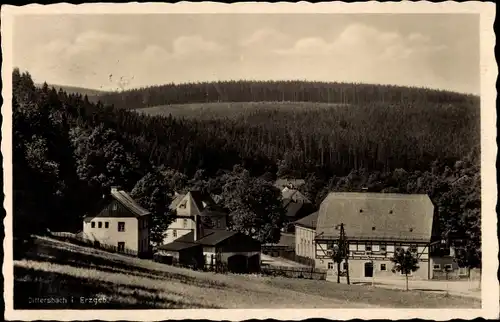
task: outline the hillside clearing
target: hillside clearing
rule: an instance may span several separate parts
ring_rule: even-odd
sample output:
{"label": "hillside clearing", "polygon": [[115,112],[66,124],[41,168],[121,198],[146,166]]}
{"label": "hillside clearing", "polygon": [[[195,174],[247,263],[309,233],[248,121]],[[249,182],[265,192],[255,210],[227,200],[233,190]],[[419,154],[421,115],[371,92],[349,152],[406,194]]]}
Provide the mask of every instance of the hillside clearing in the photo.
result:
{"label": "hillside clearing", "polygon": [[[448,297],[438,294],[382,289],[309,280],[264,277],[253,275],[226,275],[193,271],[97,250],[78,246],[46,238],[37,238],[34,250],[27,254],[25,259],[14,262],[15,285],[14,294],[14,309],[41,308],[54,308],[53,304],[30,303],[30,298],[39,297],[73,297],[75,301],[58,304],[60,308],[244,308],[293,308],[299,305],[303,308],[368,308],[372,307],[469,308],[480,308],[480,301],[472,299],[456,297]],[[79,298],[94,298],[99,295],[106,299],[106,303],[81,304]]]}
{"label": "hillside clearing", "polygon": [[343,106],[347,106],[346,104],[326,103],[298,102],[221,102],[217,103],[202,103],[182,104],[162,105],[144,108],[135,109],[134,111],[139,113],[151,116],[169,116],[181,118],[192,118],[203,119],[233,117],[241,116],[241,113],[250,113],[265,110],[286,110],[290,111],[294,110],[315,109],[328,109]]}

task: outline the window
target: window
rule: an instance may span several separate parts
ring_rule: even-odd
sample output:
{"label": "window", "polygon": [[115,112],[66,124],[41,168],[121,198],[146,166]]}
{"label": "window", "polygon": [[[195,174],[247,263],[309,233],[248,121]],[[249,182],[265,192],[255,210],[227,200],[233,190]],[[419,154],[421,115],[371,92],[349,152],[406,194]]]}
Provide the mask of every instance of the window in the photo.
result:
{"label": "window", "polygon": [[394,252],[395,247],[393,246],[395,245],[387,245],[387,249],[385,249],[389,252]]}
{"label": "window", "polygon": [[118,207],[117,203],[113,203],[112,208],[113,211],[117,211]]}
{"label": "window", "polygon": [[355,244],[349,244],[349,250],[353,251],[357,251],[357,245]]}
{"label": "window", "polygon": [[361,244],[358,244],[358,251],[365,251],[365,245]]}
{"label": "window", "polygon": [[445,264],[444,268],[447,270],[452,270],[453,267],[452,264]]}
{"label": "window", "polygon": [[183,201],[179,206],[180,209],[185,209],[186,207],[186,201]]}
{"label": "window", "polygon": [[410,250],[412,253],[417,253],[417,247],[413,246],[412,247],[411,245]]}
{"label": "window", "polygon": [[372,245],[372,250],[375,251],[379,251],[380,249],[380,245]]}
{"label": "window", "polygon": [[387,246],[385,245],[381,245],[380,248],[381,251],[386,251],[387,250]]}
{"label": "window", "polygon": [[342,265],[343,270],[347,270],[347,263],[345,262],[343,262],[343,267]]}
{"label": "window", "polygon": [[386,268],[386,264],[380,264],[380,270],[382,271],[386,271],[387,269]]}
{"label": "window", "polygon": [[441,265],[439,264],[434,264],[433,267],[434,270],[440,270],[441,269]]}
{"label": "window", "polygon": [[183,219],[183,228],[187,228],[187,219]]}
{"label": "window", "polygon": [[118,222],[118,231],[120,232],[124,232],[125,230],[125,222]]}
{"label": "window", "polygon": [[219,219],[217,219],[216,223],[216,227],[219,228],[221,228],[221,220]]}
{"label": "window", "polygon": [[109,228],[109,222],[105,222],[105,228]]}
{"label": "window", "polygon": [[371,244],[367,244],[366,247],[366,251],[372,251],[372,245]]}
{"label": "window", "polygon": [[373,231],[376,229],[374,225],[372,228],[372,232]]}
{"label": "window", "polygon": [[123,252],[125,249],[125,242],[118,242],[118,247],[117,247],[119,252]]}
{"label": "window", "polygon": [[173,230],[173,237],[176,238],[177,236],[177,230]]}
{"label": "window", "polygon": [[91,228],[95,228],[95,222],[91,222]]}
{"label": "window", "polygon": [[465,267],[460,267],[459,270],[459,275],[462,276],[466,276],[468,275],[467,270],[467,268]]}
{"label": "window", "polygon": [[333,262],[329,262],[328,265],[328,269],[333,269],[334,265],[334,263]]}
{"label": "window", "polygon": [[99,221],[98,224],[98,228],[102,228],[102,222]]}

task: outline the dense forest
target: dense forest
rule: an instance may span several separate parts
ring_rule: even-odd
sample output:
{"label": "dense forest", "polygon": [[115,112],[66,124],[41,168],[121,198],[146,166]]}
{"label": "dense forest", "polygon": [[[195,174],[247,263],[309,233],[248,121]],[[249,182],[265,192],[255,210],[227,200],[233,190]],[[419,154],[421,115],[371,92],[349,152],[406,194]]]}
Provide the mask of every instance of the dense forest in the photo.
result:
{"label": "dense forest", "polygon": [[[264,242],[276,241],[284,221],[280,192],[271,183],[278,177],[299,177],[307,179],[303,192],[318,205],[329,191],[359,191],[363,188],[379,192],[428,193],[433,201],[444,238],[460,237],[459,260],[468,265],[480,265],[480,194],[479,147],[480,137],[478,100],[473,97],[421,89],[408,89],[359,85],[357,95],[365,100],[374,92],[383,93],[383,101],[359,103],[362,99],[342,105],[319,109],[250,109],[236,117],[198,119],[143,115],[100,102],[90,102],[88,97],[50,88],[45,84],[39,88],[35,86],[29,73],[13,70],[13,115],[14,227],[15,237],[45,229],[76,231],[81,229],[81,217],[96,210],[95,206],[112,185],[122,186],[154,213],[155,239],[161,241],[161,229],[171,217],[167,207],[174,192],[190,189],[204,190],[221,197],[221,206],[231,213],[231,229],[242,231]],[[264,82],[253,88],[269,88],[266,93],[273,93],[278,83]],[[401,92],[414,98],[411,104],[401,103]],[[177,88],[177,97],[188,97],[182,86],[167,88]],[[131,91],[113,96],[125,102]],[[258,98],[272,100],[274,94],[263,95]],[[144,91],[136,90],[136,96],[142,96]],[[238,82],[228,82],[228,89]]]}
{"label": "dense forest", "polygon": [[392,104],[426,104],[430,103],[447,104],[472,104],[480,102],[477,96],[463,94],[446,91],[385,85],[379,85],[348,83],[335,83],[296,81],[226,81],[222,82],[173,84],[134,89],[118,92],[104,93],[98,97],[104,104],[111,104],[118,108],[133,109],[170,104],[225,102],[251,102],[268,101],[315,102],[349,104],[371,104],[375,103]]}

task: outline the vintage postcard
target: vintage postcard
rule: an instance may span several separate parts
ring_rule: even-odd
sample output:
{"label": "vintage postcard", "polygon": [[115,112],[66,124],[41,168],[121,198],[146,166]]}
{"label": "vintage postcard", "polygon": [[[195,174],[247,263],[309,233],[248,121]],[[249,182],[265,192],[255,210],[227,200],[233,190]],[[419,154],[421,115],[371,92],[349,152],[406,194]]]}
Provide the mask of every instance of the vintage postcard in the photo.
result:
{"label": "vintage postcard", "polygon": [[269,318],[291,320],[312,318],[347,319],[447,319],[499,318],[496,156],[496,115],[495,4],[474,2],[412,3],[242,3],[184,2],[176,4],[109,4],[1,6],[2,84],[2,146],[5,202],[4,293],[7,320],[150,320],[183,319],[240,320]]}

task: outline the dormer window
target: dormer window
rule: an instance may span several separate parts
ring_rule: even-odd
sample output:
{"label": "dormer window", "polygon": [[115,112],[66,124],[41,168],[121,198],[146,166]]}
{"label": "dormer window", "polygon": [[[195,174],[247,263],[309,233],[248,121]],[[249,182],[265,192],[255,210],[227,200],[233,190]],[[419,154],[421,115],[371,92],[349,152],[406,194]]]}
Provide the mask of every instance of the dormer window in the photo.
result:
{"label": "dormer window", "polygon": [[372,232],[373,231],[376,229],[374,225],[372,228]]}
{"label": "dormer window", "polygon": [[183,201],[179,206],[179,208],[184,209],[186,208],[186,201]]}
{"label": "dormer window", "polygon": [[393,210],[391,210],[390,209],[389,214],[393,214]]}
{"label": "dormer window", "polygon": [[413,232],[413,228],[410,228],[409,231],[412,232]]}
{"label": "dormer window", "polygon": [[363,209],[360,209],[359,212],[362,213],[363,211]]}

